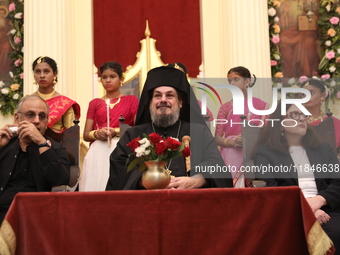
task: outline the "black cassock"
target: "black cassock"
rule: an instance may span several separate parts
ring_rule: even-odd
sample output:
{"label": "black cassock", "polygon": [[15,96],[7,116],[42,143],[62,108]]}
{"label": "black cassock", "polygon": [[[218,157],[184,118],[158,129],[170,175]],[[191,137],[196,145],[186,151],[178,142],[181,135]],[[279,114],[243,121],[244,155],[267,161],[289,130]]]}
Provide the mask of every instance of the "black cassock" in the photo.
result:
{"label": "black cassock", "polygon": [[[193,176],[199,173],[205,177],[208,183],[208,187],[232,187],[232,178],[230,173],[225,165],[217,148],[214,138],[207,126],[195,123],[189,123],[185,121],[179,121],[172,126],[167,128],[154,127],[156,132],[163,137],[170,137],[178,138],[181,142],[183,136],[187,135],[191,137],[190,148],[192,153],[190,157],[191,161],[191,169],[188,175]],[[137,167],[128,172],[126,164],[128,155],[133,151],[126,145],[132,140],[139,136],[143,139],[143,134],[149,134],[155,131],[150,123],[145,123],[134,127],[127,130],[125,134],[121,138],[116,148],[112,153],[110,157],[110,175],[106,190],[110,190],[137,189],[137,184],[140,179],[142,174]],[[171,175],[177,176],[187,176],[185,162],[185,158],[180,157],[172,160],[170,165]],[[134,159],[133,155],[130,160]],[[179,136],[177,137],[178,132]]]}

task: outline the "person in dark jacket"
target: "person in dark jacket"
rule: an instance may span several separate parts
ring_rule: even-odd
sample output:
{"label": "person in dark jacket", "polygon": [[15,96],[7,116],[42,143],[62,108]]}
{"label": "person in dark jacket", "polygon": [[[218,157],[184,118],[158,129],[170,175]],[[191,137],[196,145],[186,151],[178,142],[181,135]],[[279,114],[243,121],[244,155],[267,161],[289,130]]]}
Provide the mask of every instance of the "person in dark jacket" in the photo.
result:
{"label": "person in dark jacket", "polygon": [[49,111],[49,107],[43,99],[35,95],[31,95],[23,98],[19,101],[16,112],[14,116],[14,124],[9,124],[0,129],[0,223],[2,222],[16,194],[20,192],[28,192],[51,191],[53,186],[68,184],[70,175],[68,155],[65,148],[58,143],[44,136],[47,127]]}
{"label": "person in dark jacket", "polygon": [[340,167],[336,153],[329,143],[321,141],[314,131],[312,126],[307,123],[308,118],[296,105],[287,105],[286,110],[287,115],[281,116],[281,105],[279,102],[277,110],[268,118],[275,120],[273,124],[267,123],[259,139],[255,159],[255,163],[258,169],[256,174],[258,179],[264,180],[268,186],[298,186],[300,187],[316,218],[333,242],[335,247],[339,254],[340,248]]}

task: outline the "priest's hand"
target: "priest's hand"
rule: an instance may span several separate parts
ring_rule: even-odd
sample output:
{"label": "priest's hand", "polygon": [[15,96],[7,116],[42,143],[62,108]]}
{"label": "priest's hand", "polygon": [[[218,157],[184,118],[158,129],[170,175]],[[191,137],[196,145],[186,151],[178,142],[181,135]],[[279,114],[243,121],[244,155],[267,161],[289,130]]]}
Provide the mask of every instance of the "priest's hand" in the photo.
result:
{"label": "priest's hand", "polygon": [[320,209],[319,209],[314,212],[316,213],[314,213],[316,218],[320,224],[327,223],[331,218],[326,212]]}
{"label": "priest's hand", "polygon": [[167,188],[170,189],[190,189],[199,188],[205,186],[207,183],[205,179],[200,175],[196,175],[192,177],[172,177],[170,183]]}

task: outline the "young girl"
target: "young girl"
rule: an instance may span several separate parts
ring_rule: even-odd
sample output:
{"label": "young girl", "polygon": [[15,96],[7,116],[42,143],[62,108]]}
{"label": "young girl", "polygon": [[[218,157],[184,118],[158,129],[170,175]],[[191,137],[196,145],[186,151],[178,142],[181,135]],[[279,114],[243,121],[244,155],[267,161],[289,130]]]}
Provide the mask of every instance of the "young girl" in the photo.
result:
{"label": "young girl", "polygon": [[69,98],[58,93],[54,88],[57,82],[57,78],[58,72],[57,63],[53,59],[46,56],[40,56],[33,62],[32,67],[34,74],[35,83],[38,85],[38,90],[32,95],[37,95],[44,99],[50,108],[49,118],[48,123],[48,127],[54,131],[59,133],[64,132],[68,128],[74,125],[73,121],[80,118],[80,107],[77,102]]}
{"label": "young girl", "polygon": [[101,81],[106,93],[102,98],[93,99],[89,104],[83,136],[85,141],[91,142],[90,148],[84,160],[83,167],[79,187],[79,191],[104,191],[109,177],[109,158],[111,153],[116,146],[119,138],[119,118],[121,114],[125,119],[124,123],[133,126],[138,106],[138,98],[132,95],[127,96],[122,94],[119,89],[122,84],[124,79],[121,65],[117,62],[106,62],[100,67]]}
{"label": "young girl", "polygon": [[[232,172],[234,187],[245,187],[245,179],[243,173],[239,171],[239,169],[243,162],[242,141],[241,131],[242,129],[242,125],[232,125],[229,123],[238,123],[242,122],[241,115],[237,115],[233,113],[233,102],[229,101],[221,106],[220,110],[219,110],[217,119],[223,119],[228,121],[227,124],[220,124],[216,125],[215,139],[218,146],[220,146],[220,152],[225,164],[233,166],[233,169],[237,169],[237,171]],[[255,84],[256,78],[252,81],[250,72],[246,67],[238,66],[240,67],[235,67],[229,70],[228,75],[228,80],[230,84],[238,87],[243,92],[245,105],[244,105],[246,120],[248,121],[252,119],[264,119],[264,116],[252,115],[248,108],[247,99],[247,88],[251,87]],[[262,110],[266,109],[267,106],[265,102],[257,98],[253,97],[253,105],[255,109]]]}

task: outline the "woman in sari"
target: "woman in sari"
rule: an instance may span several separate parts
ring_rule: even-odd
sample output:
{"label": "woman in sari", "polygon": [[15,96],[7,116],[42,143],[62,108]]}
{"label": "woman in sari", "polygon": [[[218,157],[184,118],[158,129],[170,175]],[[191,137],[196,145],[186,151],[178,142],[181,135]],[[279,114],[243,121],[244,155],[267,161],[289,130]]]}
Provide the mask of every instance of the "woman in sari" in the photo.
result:
{"label": "woman in sari", "polygon": [[[220,152],[226,165],[231,165],[234,187],[244,187],[249,185],[246,181],[242,172],[238,171],[243,162],[242,141],[241,133],[242,129],[242,124],[236,124],[232,125],[231,123],[238,123],[242,122],[241,115],[237,115],[233,113],[233,104],[232,100],[220,106],[217,118],[225,120],[226,124],[216,124],[215,138],[217,145],[220,146]],[[228,80],[229,84],[236,86],[243,92],[244,98],[244,112],[247,118],[245,119],[248,121],[252,119],[260,119],[264,120],[264,116],[254,115],[249,111],[247,101],[247,88],[253,86],[257,80],[254,74],[254,80],[252,83],[251,73],[247,68],[240,66],[239,67],[235,67],[229,70],[228,75]],[[254,108],[258,110],[263,110],[267,108],[267,104],[260,99],[253,97],[252,100]],[[259,124],[254,121],[253,125]]]}
{"label": "woman in sari", "polygon": [[[324,120],[327,116],[322,110],[321,108],[324,104],[327,97],[326,88],[322,81],[315,79],[310,79],[303,84],[303,88],[309,90],[311,94],[311,99],[306,103],[304,105],[308,111],[312,114],[308,120],[308,124],[315,126],[319,124]],[[332,116],[334,124],[335,137],[338,156],[339,158],[340,150],[340,120]]]}
{"label": "woman in sari", "polygon": [[50,111],[48,123],[48,127],[52,129],[54,132],[61,133],[65,131],[68,128],[74,125],[73,121],[80,118],[80,107],[77,102],[67,97],[62,95],[55,90],[54,87],[57,82],[58,69],[55,60],[46,56],[40,56],[33,62],[32,67],[34,74],[35,84],[39,85],[38,86],[38,90],[32,95],[37,95],[44,99],[49,106],[50,107]]}
{"label": "woman in sari", "polygon": [[91,142],[90,148],[85,157],[79,187],[79,191],[104,191],[106,187],[109,176],[109,158],[119,139],[119,119],[122,114],[125,120],[124,123],[133,126],[138,106],[138,98],[132,95],[123,95],[120,91],[120,87],[124,79],[121,65],[117,62],[106,62],[100,67],[101,81],[106,93],[103,97],[94,99],[90,101],[83,135],[85,141]]}

